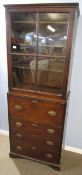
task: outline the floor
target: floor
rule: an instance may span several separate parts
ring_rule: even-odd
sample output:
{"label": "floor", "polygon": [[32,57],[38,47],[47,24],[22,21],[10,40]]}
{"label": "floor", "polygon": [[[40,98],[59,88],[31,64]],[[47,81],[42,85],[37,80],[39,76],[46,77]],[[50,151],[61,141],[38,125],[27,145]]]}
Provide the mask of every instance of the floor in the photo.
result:
{"label": "floor", "polygon": [[13,158],[13,159],[9,157],[9,140],[8,136],[6,136],[0,135],[0,175],[82,175],[82,155],[66,151],[64,151],[62,162],[62,167],[60,171],[60,172],[53,169],[49,166],[45,165],[41,163],[37,163],[33,161],[25,159]]}

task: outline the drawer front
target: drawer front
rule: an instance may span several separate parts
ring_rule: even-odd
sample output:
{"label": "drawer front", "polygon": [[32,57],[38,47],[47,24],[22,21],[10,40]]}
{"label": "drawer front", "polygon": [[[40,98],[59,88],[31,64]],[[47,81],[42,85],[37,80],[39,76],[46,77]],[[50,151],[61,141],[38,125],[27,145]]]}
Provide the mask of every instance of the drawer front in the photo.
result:
{"label": "drawer front", "polygon": [[[26,145],[30,146],[28,145],[35,147],[36,147],[37,150],[40,150],[38,149],[42,150],[43,153],[43,150],[59,152],[61,151],[61,140],[60,139],[56,139],[48,138],[50,139],[47,138],[43,139],[43,138],[36,136],[38,137],[32,137],[27,135],[25,138],[25,136],[19,133],[14,134],[16,133],[11,133],[10,138],[13,142],[14,139],[14,142],[18,145]],[[19,138],[20,137],[16,135],[19,135],[20,134],[20,136],[23,136]]]}
{"label": "drawer front", "polygon": [[24,121],[21,119],[16,120],[18,119],[15,117],[10,116],[10,130],[11,132],[16,134],[17,133],[21,134],[22,136],[23,134],[23,138],[29,137],[33,138],[34,137],[39,137],[43,139],[44,140],[46,139],[44,138],[51,139],[49,138],[54,139],[62,139],[63,132],[63,128],[61,127],[55,127],[51,125],[45,125],[47,124],[43,125],[35,123],[31,123],[31,122]]}
{"label": "drawer front", "polygon": [[14,139],[14,143],[11,139],[11,152],[14,153],[27,157],[29,157],[35,159],[53,164],[55,163],[59,164],[60,162],[60,153],[55,152],[55,151],[44,149],[43,148],[36,145],[36,146],[31,144],[27,144],[23,142],[24,143],[20,143],[15,140]]}
{"label": "drawer front", "polygon": [[63,125],[64,119],[65,108],[65,104],[55,103],[57,102],[51,102],[38,99],[29,98],[25,97],[18,97],[11,95],[9,95],[8,98],[9,114],[10,115],[20,117],[27,120],[28,121],[32,122],[36,122],[44,124],[46,121],[46,124],[50,124],[61,125],[59,126]]}

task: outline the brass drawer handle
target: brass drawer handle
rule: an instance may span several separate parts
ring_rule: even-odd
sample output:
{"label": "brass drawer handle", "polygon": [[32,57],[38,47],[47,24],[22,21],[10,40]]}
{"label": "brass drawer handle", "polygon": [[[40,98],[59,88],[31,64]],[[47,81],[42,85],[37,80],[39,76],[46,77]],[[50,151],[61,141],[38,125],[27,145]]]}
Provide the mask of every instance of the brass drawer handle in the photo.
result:
{"label": "brass drawer handle", "polygon": [[23,137],[23,135],[18,133],[17,132],[16,137],[22,139]]}
{"label": "brass drawer handle", "polygon": [[37,136],[33,134],[31,136],[34,138],[38,137]]}
{"label": "brass drawer handle", "polygon": [[18,145],[16,147],[17,150],[22,151],[22,147]]}
{"label": "brass drawer handle", "polygon": [[37,126],[37,124],[35,123],[33,123],[32,126]]}
{"label": "brass drawer handle", "polygon": [[38,122],[34,122],[33,124],[32,122],[32,126],[37,126]]}
{"label": "brass drawer handle", "polygon": [[36,147],[32,146],[32,150],[35,151],[36,151]]}
{"label": "brass drawer handle", "polygon": [[16,111],[21,111],[22,109],[23,108],[19,105],[15,105],[14,107]]}
{"label": "brass drawer handle", "polygon": [[48,153],[44,155],[47,156],[45,157],[52,159],[53,157],[53,155]]}
{"label": "brass drawer handle", "polygon": [[36,100],[32,100],[32,103],[38,103],[38,101]]}
{"label": "brass drawer handle", "polygon": [[47,128],[47,133],[50,134],[54,134],[55,132],[55,130],[51,128],[49,128],[48,130]]}
{"label": "brass drawer handle", "polygon": [[18,127],[22,127],[24,125],[20,122],[16,122],[16,126]]}
{"label": "brass drawer handle", "polygon": [[49,140],[45,142],[47,143],[46,144],[50,146],[53,146],[54,144],[54,142]]}
{"label": "brass drawer handle", "polygon": [[56,116],[56,112],[54,111],[48,111],[48,115],[52,117]]}

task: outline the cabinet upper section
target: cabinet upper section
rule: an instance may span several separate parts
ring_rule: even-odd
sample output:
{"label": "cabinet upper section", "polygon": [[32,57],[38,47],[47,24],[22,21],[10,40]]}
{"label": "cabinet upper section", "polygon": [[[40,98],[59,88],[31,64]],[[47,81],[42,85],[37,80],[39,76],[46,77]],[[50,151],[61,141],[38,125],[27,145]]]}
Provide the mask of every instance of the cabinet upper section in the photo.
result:
{"label": "cabinet upper section", "polygon": [[9,5],[5,6],[6,9],[7,39],[8,63],[9,67],[9,86],[10,90],[15,89],[29,90],[39,92],[51,93],[56,95],[65,97],[66,96],[68,77],[70,57],[71,57],[71,50],[72,46],[73,34],[75,18],[77,18],[79,11],[78,4],[55,4],[21,5]]}

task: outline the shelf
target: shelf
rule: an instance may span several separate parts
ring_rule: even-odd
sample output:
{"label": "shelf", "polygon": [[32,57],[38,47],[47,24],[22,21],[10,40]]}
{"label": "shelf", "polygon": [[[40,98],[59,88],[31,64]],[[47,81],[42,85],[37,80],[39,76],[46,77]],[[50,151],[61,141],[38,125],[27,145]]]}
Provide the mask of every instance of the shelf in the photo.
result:
{"label": "shelf", "polygon": [[39,21],[40,24],[44,24],[48,23],[52,24],[50,23],[55,24],[67,24],[69,22],[67,21]]}
{"label": "shelf", "polygon": [[19,43],[13,42],[12,45],[19,45],[28,46],[26,45],[31,46],[33,46],[27,43],[29,42],[21,43],[22,42]]}
{"label": "shelf", "polygon": [[[52,45],[46,44],[48,45],[43,45],[38,47],[48,47],[53,48],[51,47],[55,48],[59,48],[57,49],[61,48],[61,49],[66,47],[62,46],[58,46]],[[32,44],[28,44],[28,42],[23,43],[19,42],[21,43],[17,42],[18,43],[14,42],[13,41],[12,45],[17,45],[30,46],[34,46]]]}
{"label": "shelf", "polygon": [[[60,24],[61,25],[68,24],[68,21],[39,21],[39,24],[52,24],[50,23],[55,24]],[[29,24],[36,23],[36,21],[29,21],[25,20],[21,20],[19,21],[15,21],[12,23],[18,24],[22,24],[20,23],[24,24],[28,24],[29,22]]]}
{"label": "shelf", "polygon": [[23,53],[17,52],[19,53],[15,52],[10,52],[7,54],[11,55],[24,56],[29,56],[38,57],[36,56],[40,57],[51,58],[57,58],[66,59],[66,56],[61,55],[57,56],[59,55],[51,55],[47,54],[49,55],[45,54],[33,54],[27,53]]}
{"label": "shelf", "polygon": [[16,52],[10,52],[7,54],[11,55],[24,56],[37,56],[37,54],[31,54],[19,52],[18,53]]}
{"label": "shelf", "polygon": [[22,24],[20,23],[26,24],[30,23],[29,24],[35,23],[36,25],[36,21],[26,21],[22,20],[20,21],[15,21],[12,23],[18,24]]}

